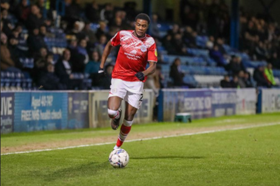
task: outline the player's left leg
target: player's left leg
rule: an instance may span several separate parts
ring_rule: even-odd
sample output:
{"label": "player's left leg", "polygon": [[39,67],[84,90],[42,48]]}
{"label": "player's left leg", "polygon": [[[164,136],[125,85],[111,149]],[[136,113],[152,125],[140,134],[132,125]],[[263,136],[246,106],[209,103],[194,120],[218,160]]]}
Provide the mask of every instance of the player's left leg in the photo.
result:
{"label": "player's left leg", "polygon": [[119,135],[115,148],[120,148],[125,140],[131,129],[132,123],[133,125],[133,120],[134,116],[136,113],[138,109],[132,106],[126,102],[125,115],[123,123],[121,126]]}
{"label": "player's left leg", "polygon": [[120,148],[125,140],[131,129],[131,127],[133,123],[134,116],[139,108],[140,108],[142,102],[142,98],[143,94],[135,94],[128,92],[128,95],[124,98],[125,102],[125,114],[123,123],[121,126],[119,136],[115,147],[113,148],[115,149]]}

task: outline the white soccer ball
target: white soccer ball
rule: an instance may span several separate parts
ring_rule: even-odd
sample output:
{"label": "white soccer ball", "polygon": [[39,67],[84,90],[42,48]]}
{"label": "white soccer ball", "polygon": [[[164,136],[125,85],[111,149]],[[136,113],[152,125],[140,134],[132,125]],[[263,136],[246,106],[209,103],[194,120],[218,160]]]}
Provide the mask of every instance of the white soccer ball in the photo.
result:
{"label": "white soccer ball", "polygon": [[127,152],[123,149],[115,149],[117,150],[113,150],[110,154],[109,157],[109,161],[112,166],[116,168],[122,168],[126,166],[128,164],[129,160],[129,156]]}

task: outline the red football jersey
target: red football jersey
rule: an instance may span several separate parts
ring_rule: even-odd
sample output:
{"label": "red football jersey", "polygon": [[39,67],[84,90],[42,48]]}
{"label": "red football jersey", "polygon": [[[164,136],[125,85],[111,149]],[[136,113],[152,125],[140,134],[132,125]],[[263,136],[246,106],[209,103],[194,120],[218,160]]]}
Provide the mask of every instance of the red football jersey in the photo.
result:
{"label": "red football jersey", "polygon": [[[111,44],[114,46],[121,45],[113,72],[112,73],[112,78],[121,79],[125,81],[140,81],[135,75],[137,72],[141,72],[145,70],[148,61],[157,62],[157,53],[156,46],[155,42],[153,38],[147,34],[143,38],[139,38],[133,35],[134,30],[120,30],[111,40]],[[146,80],[146,76],[145,78],[144,82]]]}

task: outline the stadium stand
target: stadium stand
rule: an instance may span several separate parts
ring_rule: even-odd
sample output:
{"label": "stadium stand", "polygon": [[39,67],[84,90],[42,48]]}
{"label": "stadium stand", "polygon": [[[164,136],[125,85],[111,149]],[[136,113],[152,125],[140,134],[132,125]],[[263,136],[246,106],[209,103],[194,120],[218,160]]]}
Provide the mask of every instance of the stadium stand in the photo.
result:
{"label": "stadium stand", "polygon": [[[159,21],[157,16],[153,16],[153,21],[156,25],[152,33],[159,33],[155,36],[157,44],[159,56],[159,61],[158,65],[162,66],[161,72],[164,77],[162,83],[165,88],[174,87],[172,79],[169,77],[170,67],[172,63],[176,58],[180,58],[182,65],[179,67],[184,74],[184,82],[198,88],[203,87],[220,87],[220,82],[223,78],[223,76],[228,74],[232,77],[238,74],[234,74],[226,66],[235,56],[239,57],[245,69],[249,73],[254,85],[258,84],[252,79],[254,70],[260,66],[266,66],[267,61],[272,62],[276,68],[279,61],[279,57],[272,59],[271,54],[275,51],[280,57],[279,40],[280,42],[279,27],[275,22],[267,22],[260,18],[246,16],[243,14],[239,17],[243,20],[240,38],[242,39],[240,50],[234,49],[227,45],[228,37],[225,31],[218,36],[212,33],[210,28],[204,30],[191,24],[187,25],[182,21],[183,25],[180,27],[176,24]],[[101,56],[104,45],[100,39],[105,36],[106,40],[110,39],[118,30],[125,29],[133,29],[133,21],[131,12],[126,12],[119,7],[112,7],[104,14],[97,14],[93,17],[87,18],[87,13],[83,12],[79,4],[72,3],[73,6],[65,6],[65,14],[58,12],[57,17],[50,16],[49,12],[55,9],[55,6],[51,6],[47,11],[44,6],[39,9],[36,4],[31,6],[29,5],[24,6],[35,15],[38,8],[38,12],[42,11],[40,20],[43,20],[43,24],[40,24],[40,30],[39,34],[43,41],[48,51],[53,57],[53,63],[57,62],[66,48],[70,49],[71,53],[70,63],[71,65],[85,62],[82,51],[77,44],[82,38],[87,40],[86,50],[90,59],[92,51],[98,51]],[[17,40],[17,55],[12,57],[15,67],[21,71],[1,68],[1,90],[37,90],[40,86],[35,79],[34,73],[36,50],[30,48],[29,37],[33,32],[28,26],[29,20],[37,22],[35,18],[30,19],[31,14],[21,15],[12,7],[10,9],[1,11],[1,44],[4,37],[13,38]],[[82,70],[72,69],[69,75],[73,79],[78,79],[83,81],[85,89],[102,89],[96,74],[84,74],[82,66]],[[181,38],[179,46],[181,45],[182,49],[181,55],[174,55],[170,50],[177,41],[176,39]],[[218,55],[222,60],[224,65],[219,64],[216,58],[211,58],[210,52],[215,45],[218,47]],[[98,20],[103,22],[94,21],[89,24],[90,28],[95,34],[90,42],[84,25],[88,24],[89,20]],[[279,86],[280,78],[280,69],[273,68],[273,73],[275,80],[275,86]],[[117,49],[109,56],[108,61],[110,65],[114,64],[117,52]],[[103,5],[98,5],[98,10],[102,12],[103,8],[110,5],[107,4]],[[261,37],[260,33],[266,30],[269,37]],[[260,42],[254,43],[253,38],[258,34]],[[11,50],[11,44],[7,43],[9,50]],[[41,26],[45,27],[46,31],[41,30]],[[46,60],[44,69],[49,62]],[[258,44],[257,48],[251,45]],[[74,46],[69,44],[74,41]],[[72,15],[73,11],[78,14]],[[210,4],[208,8],[215,5]],[[228,7],[225,13],[228,14]],[[86,9],[91,5],[86,5]],[[119,18],[122,22],[117,22]],[[35,53],[30,53],[30,51],[35,51]],[[219,6],[226,6],[222,4]]]}

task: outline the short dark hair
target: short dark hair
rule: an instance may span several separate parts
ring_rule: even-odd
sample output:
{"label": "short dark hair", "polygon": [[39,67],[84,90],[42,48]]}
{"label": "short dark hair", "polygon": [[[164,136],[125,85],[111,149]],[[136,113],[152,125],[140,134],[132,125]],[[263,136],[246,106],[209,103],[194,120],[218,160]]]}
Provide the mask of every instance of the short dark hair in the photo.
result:
{"label": "short dark hair", "polygon": [[147,14],[143,13],[138,14],[135,18],[135,22],[137,19],[142,19],[147,21],[149,25],[150,23],[150,18]]}

